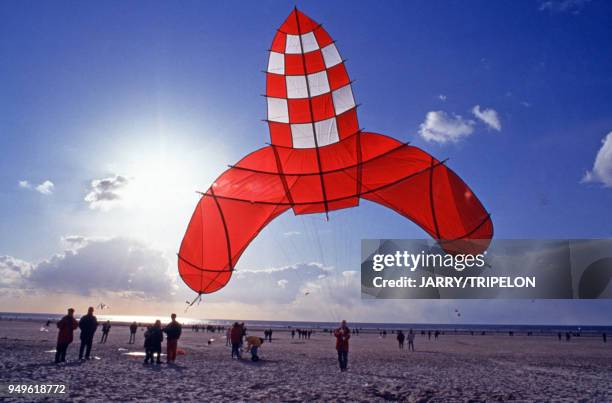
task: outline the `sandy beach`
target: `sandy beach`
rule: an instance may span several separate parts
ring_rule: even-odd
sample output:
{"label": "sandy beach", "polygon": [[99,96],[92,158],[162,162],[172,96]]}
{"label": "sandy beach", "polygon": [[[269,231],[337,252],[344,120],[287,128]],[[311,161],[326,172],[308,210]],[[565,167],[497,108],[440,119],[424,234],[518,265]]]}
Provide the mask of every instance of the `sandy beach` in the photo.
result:
{"label": "sandy beach", "polygon": [[[49,332],[40,332],[41,323],[3,320],[0,324],[0,346],[1,352],[0,383],[62,383],[68,386],[67,399],[85,401],[146,400],[263,401],[302,401],[306,400],[353,401],[397,400],[414,402],[437,401],[489,401],[508,400],[531,401],[612,401],[612,343],[604,344],[600,338],[585,337],[559,342],[555,336],[461,335],[442,335],[438,341],[417,334],[415,343],[417,352],[399,351],[393,334],[383,339],[374,334],[362,334],[351,338],[348,373],[339,373],[332,336],[318,332],[309,340],[291,339],[289,333],[276,331],[272,343],[266,342],[260,350],[261,362],[253,363],[245,356],[239,361],[230,359],[230,350],[222,336],[185,329],[179,345],[187,354],[179,356],[176,365],[143,365],[143,357],[125,354],[129,352],[142,352],[143,332],[138,332],[136,344],[128,345],[128,328],[120,326],[112,327],[107,344],[95,344],[92,354],[97,358],[82,363],[77,360],[78,340],[70,346],[66,366],[53,365],[56,332],[52,325]],[[24,397],[15,397],[15,401],[23,401]],[[252,330],[251,334],[264,334]],[[215,339],[208,345],[208,338]]]}

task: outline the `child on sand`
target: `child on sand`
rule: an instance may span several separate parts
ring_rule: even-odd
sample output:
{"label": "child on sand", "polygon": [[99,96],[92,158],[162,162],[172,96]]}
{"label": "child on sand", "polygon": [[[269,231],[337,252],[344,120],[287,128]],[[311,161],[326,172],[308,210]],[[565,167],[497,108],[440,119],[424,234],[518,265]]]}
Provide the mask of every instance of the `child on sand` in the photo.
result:
{"label": "child on sand", "polygon": [[157,358],[156,363],[161,364],[160,358],[162,346],[163,336],[163,332],[161,328],[161,323],[158,319],[153,326],[149,327],[144,336],[145,338],[144,346],[146,355],[145,360],[145,364],[149,363],[149,359],[152,364],[154,357],[153,358],[154,353],[157,353]]}
{"label": "child on sand", "polygon": [[246,339],[247,343],[247,347],[245,351],[249,352],[250,350],[251,355],[251,359],[254,363],[255,362],[259,361],[258,352],[259,347],[263,344],[264,340],[262,338],[254,336],[248,336]]}

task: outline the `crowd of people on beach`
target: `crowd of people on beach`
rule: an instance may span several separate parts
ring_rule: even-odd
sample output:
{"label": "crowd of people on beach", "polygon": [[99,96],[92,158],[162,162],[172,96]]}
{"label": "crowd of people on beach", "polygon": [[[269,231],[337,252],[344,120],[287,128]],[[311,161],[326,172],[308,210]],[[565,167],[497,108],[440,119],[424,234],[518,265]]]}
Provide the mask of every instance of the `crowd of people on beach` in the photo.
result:
{"label": "crowd of people on beach", "polygon": [[[80,342],[78,358],[81,361],[90,360],[93,346],[93,342],[99,323],[94,313],[94,307],[89,307],[87,313],[77,321],[74,316],[75,312],[73,308],[68,309],[68,313],[57,322],[58,333],[55,357],[55,364],[65,363],[68,348],[73,341],[75,329],[80,329]],[[176,314],[172,313],[170,322],[164,327],[159,319],[152,325],[148,326],[144,334],[145,364],[161,364],[161,358],[162,346],[165,334],[167,363],[171,365],[175,362],[178,350],[178,344],[182,331],[182,326],[176,319]],[[240,360],[243,353],[250,353],[252,362],[259,361],[259,350],[265,341],[271,343],[273,339],[273,328],[264,329],[264,338],[253,335],[248,335],[245,323],[234,322],[230,327],[216,326],[209,325],[205,327],[193,325],[192,330],[199,333],[200,329],[212,332],[222,332],[226,330],[226,346],[231,347],[231,358]],[[349,341],[352,335],[359,335],[359,329],[350,329],[344,319],[336,330],[323,329],[337,339],[335,344],[340,372],[348,370],[348,363]],[[408,341],[408,350],[414,352],[415,348],[414,342],[416,333],[410,328],[405,334],[403,330],[390,331],[395,334],[399,349],[404,350],[405,341]],[[292,328],[290,332],[291,340],[297,335],[298,339],[309,340],[314,331],[308,329]],[[139,325],[136,321],[129,325],[129,337],[128,344],[135,344]],[[112,324],[108,320],[102,324],[102,336],[99,343],[106,344]],[[421,335],[431,341],[432,335],[436,341],[443,332],[438,330],[432,331],[421,330]],[[566,332],[564,336],[560,331],[557,335],[560,342],[564,338],[569,342],[573,336],[579,337],[581,333],[574,333]],[[387,329],[379,329],[379,337],[383,339],[387,336]],[[603,342],[607,344],[607,334],[603,331],[602,336]],[[514,332],[510,331],[508,336],[514,336]],[[52,322],[48,320],[46,326]],[[528,336],[534,334],[529,331]],[[485,335],[484,330],[480,335]]]}
{"label": "crowd of people on beach", "polygon": [[[75,309],[69,308],[66,315],[59,320],[56,325],[58,330],[55,359],[56,364],[65,363],[67,350],[74,339],[74,330],[80,329],[79,361],[90,360],[94,336],[99,325],[93,307],[89,307],[86,315],[82,315],[78,322],[74,317]],[[176,321],[176,314],[172,313],[170,322],[162,328],[161,321],[157,320],[153,325],[149,326],[144,334],[145,364],[154,363],[154,354],[157,354],[156,364],[161,364],[160,358],[164,336],[166,333],[166,345],[167,363],[172,364],[176,360],[178,341],[181,335],[182,327],[180,323]],[[106,344],[111,327],[110,321],[106,321],[102,326],[102,336],[99,343]],[[129,326],[130,336],[127,344],[134,344],[136,340],[136,335],[138,328],[138,324],[134,322]]]}

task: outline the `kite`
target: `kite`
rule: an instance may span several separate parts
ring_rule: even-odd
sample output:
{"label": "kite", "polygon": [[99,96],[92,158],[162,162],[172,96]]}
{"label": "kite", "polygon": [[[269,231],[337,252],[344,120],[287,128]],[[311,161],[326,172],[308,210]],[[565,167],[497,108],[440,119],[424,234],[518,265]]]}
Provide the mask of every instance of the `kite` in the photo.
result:
{"label": "kite", "polygon": [[[267,123],[271,140],[269,145],[253,152],[224,172],[201,197],[191,218],[178,253],[178,269],[183,281],[200,296],[217,291],[228,283],[238,260],[249,244],[266,225],[290,208],[295,215],[329,212],[358,206],[363,199],[388,207],[417,224],[441,245],[446,252],[481,252],[486,249],[493,234],[493,226],[490,216],[473,192],[446,164],[418,148],[385,135],[364,131],[358,126],[357,107],[348,73],[335,43],[323,27],[295,8],[275,34],[270,50],[266,76]],[[470,240],[485,240],[475,247]]]}

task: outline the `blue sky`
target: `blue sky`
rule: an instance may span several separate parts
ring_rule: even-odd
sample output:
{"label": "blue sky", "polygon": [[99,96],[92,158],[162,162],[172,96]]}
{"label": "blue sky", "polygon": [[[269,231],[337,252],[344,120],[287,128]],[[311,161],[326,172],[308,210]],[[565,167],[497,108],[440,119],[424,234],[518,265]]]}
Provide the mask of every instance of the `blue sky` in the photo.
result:
{"label": "blue sky", "polygon": [[[97,277],[99,287],[68,291],[85,303],[104,298],[132,314],[179,307],[190,294],[176,278],[174,256],[197,197],[194,190],[205,190],[220,172],[269,140],[265,124],[264,71],[272,36],[295,4],[286,2],[106,2],[102,3],[7,1],[0,3],[0,146],[3,154],[0,160],[0,269],[28,279],[28,283],[1,284],[0,303],[6,309],[45,310],[40,301],[50,301],[57,310],[68,300],[59,282],[31,282],[45,273],[58,279],[88,268],[88,261],[75,259],[115,250],[118,261],[109,258],[105,265],[128,268],[134,257],[124,251],[142,250],[137,259],[155,278],[153,289],[138,275],[140,286],[124,287]],[[362,128],[409,141],[440,158],[450,158],[448,165],[464,178],[492,214],[497,238],[591,238],[612,236],[612,135],[612,102],[612,5],[605,1],[563,0],[557,1],[486,2],[482,1],[297,2],[298,7],[328,30],[348,64]],[[301,305],[300,291],[322,274],[316,271],[333,266],[325,287],[352,287],[348,272],[358,270],[360,238],[419,238],[426,235],[413,224],[391,212],[365,202],[359,208],[332,214],[329,224],[320,216],[294,217],[290,212],[269,226],[246,252],[237,268],[245,272],[305,265],[304,275],[278,274],[278,295],[270,305],[285,303],[295,317],[334,320],[331,310],[321,318]],[[610,302],[543,302],[529,317],[509,316],[506,321],[539,321],[557,311],[559,323],[585,317],[592,322],[606,322]],[[274,308],[251,312],[239,301],[241,278],[236,278],[196,315],[224,317],[245,313],[265,319],[274,316]],[[383,315],[392,305],[361,303],[353,289],[359,309],[351,313],[362,320]],[[441,304],[416,312],[407,309],[406,318],[446,320],[446,305]],[[495,320],[495,309],[484,310],[467,301],[472,321]],[[427,141],[423,127],[444,132],[446,142]],[[498,124],[488,124],[473,113],[476,105]],[[448,132],[459,125],[468,127],[456,142]],[[174,285],[160,292],[159,276]],[[522,307],[517,302],[506,304],[511,312]],[[114,267],[106,275],[124,279]],[[264,303],[266,293],[251,292]],[[165,296],[151,302],[151,293]]]}

